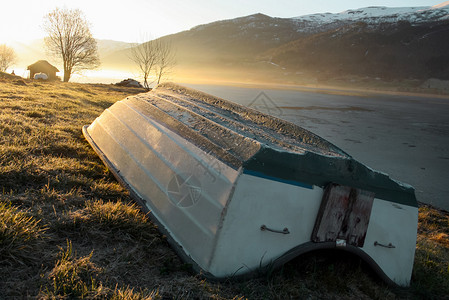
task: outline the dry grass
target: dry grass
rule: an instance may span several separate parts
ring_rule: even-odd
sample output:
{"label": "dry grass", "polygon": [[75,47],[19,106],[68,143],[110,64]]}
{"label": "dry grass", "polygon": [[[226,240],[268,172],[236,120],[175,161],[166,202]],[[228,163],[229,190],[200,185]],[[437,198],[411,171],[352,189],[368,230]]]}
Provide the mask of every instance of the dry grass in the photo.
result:
{"label": "dry grass", "polygon": [[418,231],[418,236],[417,243],[413,276],[413,283],[414,294],[424,298],[449,298],[449,240],[448,236],[449,232],[449,213],[440,211],[428,206],[423,205],[420,209]]}
{"label": "dry grass", "polygon": [[243,299],[320,299],[324,298],[349,299],[442,298],[449,294],[448,214],[425,206],[421,207],[416,259],[411,288],[404,290],[388,288],[359,259],[343,253],[320,252],[303,256],[287,264],[280,270],[259,278],[237,282],[213,283],[191,273],[190,268],[180,260],[154,226],[133,203],[128,194],[114,179],[82,136],[81,127],[90,123],[106,108],[116,101],[142,90],[103,85],[87,85],[55,82],[49,83],[0,77],[0,298],[20,298],[64,299],[73,298],[98,299]]}
{"label": "dry grass", "polygon": [[33,249],[38,249],[39,242],[41,242],[44,237],[45,229],[39,225],[39,221],[34,218],[23,211],[21,211],[7,203],[0,202],[0,264],[12,261],[24,263],[23,261],[36,259],[35,258]]}

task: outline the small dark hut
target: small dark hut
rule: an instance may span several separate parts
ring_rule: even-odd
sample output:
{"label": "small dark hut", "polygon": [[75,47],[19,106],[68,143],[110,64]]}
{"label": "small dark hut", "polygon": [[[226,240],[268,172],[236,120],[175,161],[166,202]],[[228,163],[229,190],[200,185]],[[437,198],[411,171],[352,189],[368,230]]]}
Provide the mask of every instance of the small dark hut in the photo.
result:
{"label": "small dark hut", "polygon": [[51,65],[48,61],[44,60],[40,60],[35,63],[31,65],[30,64],[27,68],[30,72],[30,78],[32,79],[36,73],[45,73],[48,77],[49,80],[55,80],[57,79],[56,72],[60,72],[59,71],[55,66]]}

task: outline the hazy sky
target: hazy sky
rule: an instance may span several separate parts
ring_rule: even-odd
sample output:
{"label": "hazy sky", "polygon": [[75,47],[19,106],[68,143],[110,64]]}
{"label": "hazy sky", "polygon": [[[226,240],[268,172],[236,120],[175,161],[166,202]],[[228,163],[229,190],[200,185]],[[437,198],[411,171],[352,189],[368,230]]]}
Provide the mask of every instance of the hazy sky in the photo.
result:
{"label": "hazy sky", "polygon": [[146,35],[157,37],[189,29],[197,25],[219,20],[228,19],[258,13],[263,13],[273,17],[292,17],[315,13],[331,12],[335,13],[350,9],[372,6],[387,6],[392,7],[415,6],[432,6],[445,1],[415,0],[316,0],[312,1],[308,0],[197,0],[190,1],[182,0],[110,0],[106,1],[88,0],[9,0],[1,2],[0,31],[0,44],[41,38],[45,35],[41,26],[43,17],[56,7],[77,8],[81,9],[91,24],[91,29],[95,38],[132,42],[139,42],[141,36]]}

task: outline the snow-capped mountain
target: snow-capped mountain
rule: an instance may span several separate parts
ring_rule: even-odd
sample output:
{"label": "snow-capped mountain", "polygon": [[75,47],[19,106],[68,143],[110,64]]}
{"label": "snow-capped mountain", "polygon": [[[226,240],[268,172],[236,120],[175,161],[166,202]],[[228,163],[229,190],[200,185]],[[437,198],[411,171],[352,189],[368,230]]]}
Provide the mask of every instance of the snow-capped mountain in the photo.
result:
{"label": "snow-capped mountain", "polygon": [[[221,76],[225,73],[232,77],[236,74],[260,74],[264,72],[282,81],[282,76],[302,74],[306,77],[334,78],[340,76],[353,76],[381,78],[427,78],[432,77],[449,79],[449,1],[430,7],[404,7],[400,8],[372,7],[349,10],[334,14],[328,13],[308,15],[292,18],[275,18],[262,14],[258,14],[196,26],[192,29],[162,38],[170,40],[176,50],[178,67],[188,72],[207,68]],[[126,61],[117,54],[109,56],[109,61]],[[121,57],[125,57],[122,50]]]}
{"label": "snow-capped mountain", "polygon": [[249,50],[251,52],[255,50],[264,51],[270,48],[293,41],[308,35],[337,29],[355,24],[366,24],[367,28],[375,31],[379,29],[386,30],[390,25],[394,27],[407,22],[413,26],[423,24],[443,22],[449,22],[449,1],[433,6],[411,7],[369,7],[345,11],[338,13],[321,13],[289,18],[274,18],[262,14],[258,14],[227,20],[219,21],[197,26],[188,31],[173,35],[178,39],[183,40],[187,43],[194,41],[195,45],[198,37],[206,47],[214,48],[218,51],[228,51],[226,45],[230,43],[235,44],[235,50],[240,52]]}
{"label": "snow-capped mountain", "polygon": [[350,21],[354,22],[361,21],[371,24],[377,24],[381,22],[390,22],[407,21],[414,23],[428,22],[429,20],[436,21],[440,21],[449,20],[449,1],[430,7],[394,7],[396,8],[374,6],[352,10],[347,10],[340,13],[332,14],[333,13],[315,14],[307,15],[294,18],[299,21],[305,21],[321,23],[321,24],[342,21]]}
{"label": "snow-capped mountain", "polygon": [[408,22],[414,25],[431,22],[440,22],[449,21],[449,0],[440,4],[433,6],[411,7],[393,7],[373,6],[352,10],[348,10],[338,13],[322,13],[306,15],[293,18],[297,23],[298,31],[309,32],[320,32],[339,27],[346,24],[352,24],[358,22],[362,22],[373,28],[380,25],[396,24],[399,22]]}

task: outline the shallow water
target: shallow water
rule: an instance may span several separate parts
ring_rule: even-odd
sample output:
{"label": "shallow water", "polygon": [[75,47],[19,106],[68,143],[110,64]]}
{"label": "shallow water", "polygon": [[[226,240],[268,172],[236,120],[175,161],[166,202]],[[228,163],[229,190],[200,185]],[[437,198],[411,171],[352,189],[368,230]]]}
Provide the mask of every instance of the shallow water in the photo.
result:
{"label": "shallow water", "polygon": [[317,134],[338,146],[361,162],[374,169],[387,173],[394,179],[410,184],[415,187],[418,201],[434,205],[449,211],[449,129],[449,99],[444,99],[419,96],[410,96],[361,94],[356,96],[288,90],[209,85],[201,85],[187,84],[191,87],[222,98],[242,104],[290,121]]}

